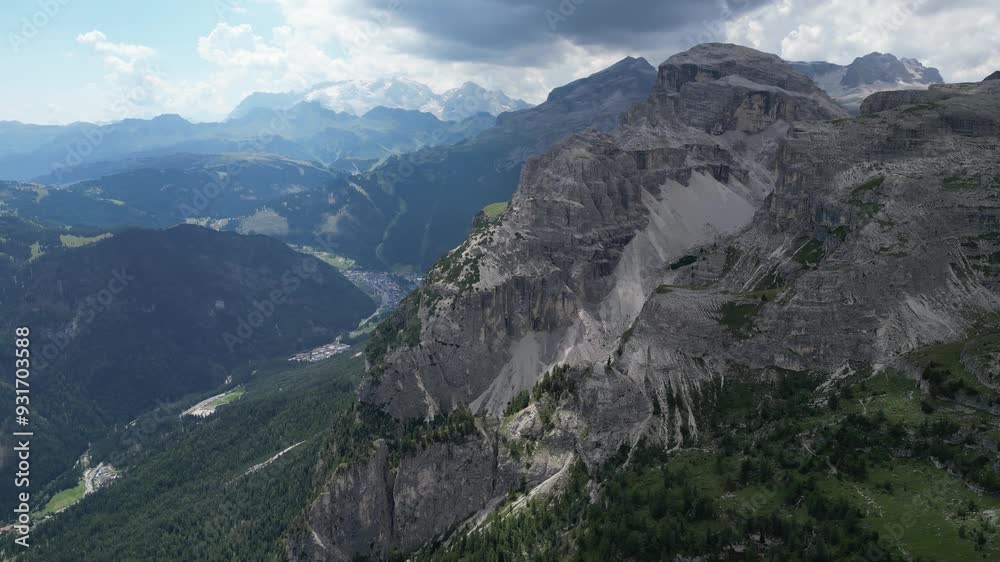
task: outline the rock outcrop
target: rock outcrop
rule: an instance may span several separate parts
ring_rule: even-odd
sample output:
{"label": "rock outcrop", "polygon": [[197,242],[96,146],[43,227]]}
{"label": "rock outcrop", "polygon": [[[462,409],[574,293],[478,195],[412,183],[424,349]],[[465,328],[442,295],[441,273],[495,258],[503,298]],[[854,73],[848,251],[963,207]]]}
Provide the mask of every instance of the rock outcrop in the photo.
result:
{"label": "rock outcrop", "polygon": [[[309,531],[305,539],[290,552],[290,558],[304,561],[327,560],[353,560],[360,556],[383,560],[393,551],[410,552],[430,538],[462,522],[468,515],[494,504],[497,497],[519,485],[519,473],[497,457],[497,448],[488,437],[482,441],[473,439],[463,444],[435,443],[409,456],[394,457],[384,441],[376,441],[364,462],[339,467],[321,496],[310,506],[308,514]],[[449,494],[438,493],[446,488]]]}

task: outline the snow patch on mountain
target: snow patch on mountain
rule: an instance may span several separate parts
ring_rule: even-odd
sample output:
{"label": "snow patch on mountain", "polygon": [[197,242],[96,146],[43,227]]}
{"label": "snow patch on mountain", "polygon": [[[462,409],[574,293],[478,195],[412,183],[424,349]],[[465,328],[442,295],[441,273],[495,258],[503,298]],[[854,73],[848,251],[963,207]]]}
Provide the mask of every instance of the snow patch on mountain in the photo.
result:
{"label": "snow patch on mountain", "polygon": [[343,80],[320,83],[305,91],[280,94],[265,94],[257,92],[249,96],[230,114],[230,118],[238,118],[252,109],[263,107],[277,110],[286,109],[301,101],[317,102],[327,109],[360,116],[377,107],[384,107],[420,111],[432,114],[445,121],[459,121],[480,113],[495,115],[509,111],[515,111],[532,107],[527,102],[509,97],[500,90],[489,90],[472,82],[467,82],[460,87],[438,94],[425,84],[405,78],[384,78],[372,80]]}

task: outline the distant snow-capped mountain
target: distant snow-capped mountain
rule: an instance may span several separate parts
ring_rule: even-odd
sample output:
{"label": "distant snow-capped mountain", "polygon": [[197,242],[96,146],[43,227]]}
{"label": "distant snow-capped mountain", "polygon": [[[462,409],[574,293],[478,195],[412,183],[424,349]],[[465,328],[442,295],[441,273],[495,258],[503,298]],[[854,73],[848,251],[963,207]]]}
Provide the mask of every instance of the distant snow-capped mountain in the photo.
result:
{"label": "distant snow-capped mountain", "polygon": [[438,118],[455,121],[461,120],[477,113],[487,113],[495,115],[505,112],[523,110],[533,106],[522,100],[511,98],[499,90],[488,90],[473,82],[466,82],[461,87],[449,90],[442,94],[443,103],[442,114]]}
{"label": "distant snow-capped mountain", "polygon": [[383,107],[422,111],[430,113],[443,120],[458,121],[479,113],[488,113],[492,115],[529,108],[530,104],[519,99],[510,98],[500,90],[488,90],[472,82],[467,82],[460,87],[438,94],[425,84],[404,78],[389,79],[332,81],[319,84],[304,92],[282,93],[267,93],[255,92],[243,100],[230,115],[230,119],[241,117],[253,109],[261,108],[274,109],[286,109],[301,101],[316,101],[329,110],[349,113],[360,116],[377,107]]}
{"label": "distant snow-capped mountain", "polygon": [[937,68],[926,67],[918,60],[910,58],[898,58],[891,54],[874,52],[855,59],[851,64],[844,66],[823,61],[803,62],[789,62],[793,67],[800,72],[809,76],[833,98],[850,111],[856,113],[862,101],[871,94],[879,91],[909,89],[925,89],[931,84],[944,82]]}
{"label": "distant snow-capped mountain", "polygon": [[328,82],[316,85],[303,95],[303,100],[320,102],[327,109],[361,115],[378,106],[411,110],[417,110],[441,116],[441,105],[439,96],[424,84],[406,79],[351,80]]}

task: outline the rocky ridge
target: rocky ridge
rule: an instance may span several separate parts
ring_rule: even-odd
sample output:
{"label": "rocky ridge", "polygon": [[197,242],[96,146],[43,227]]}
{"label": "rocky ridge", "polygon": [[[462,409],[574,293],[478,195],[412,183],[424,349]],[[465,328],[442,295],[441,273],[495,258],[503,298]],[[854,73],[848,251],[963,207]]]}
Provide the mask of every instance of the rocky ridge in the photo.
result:
{"label": "rocky ridge", "polygon": [[[509,210],[477,231],[430,272],[426,286],[402,305],[405,327],[390,321],[370,349],[384,347],[385,353],[369,353],[373,371],[361,390],[361,400],[398,419],[437,418],[464,407],[484,415],[470,447],[495,453],[462,463],[463,472],[489,472],[493,478],[481,481],[471,499],[463,492],[465,510],[451,511],[444,521],[421,516],[407,529],[396,523],[386,540],[366,543],[348,537],[371,536],[363,522],[374,520],[353,510],[364,494],[347,493],[346,512],[331,513],[315,504],[308,519],[314,540],[302,546],[310,557],[341,559],[344,553],[380,555],[394,548],[409,549],[497,502],[520,479],[532,487],[556,482],[573,460],[585,455],[596,467],[615,449],[593,450],[610,433],[609,444],[639,430],[622,418],[620,405],[607,404],[607,380],[593,379],[588,411],[612,418],[596,420],[568,411],[561,413],[569,427],[553,431],[528,409],[510,423],[496,424],[514,395],[537,384],[543,374],[559,365],[606,364],[671,264],[683,259],[685,249],[706,244],[746,227],[773,187],[781,140],[794,120],[845,118],[845,113],[807,78],[793,71],[775,56],[729,45],[706,45],[672,58],[661,66],[651,97],[626,115],[623,127],[611,133],[589,132],[573,136],[542,156],[529,161]],[[398,495],[400,478],[428,468],[403,458],[394,471],[392,512],[428,512],[434,494]],[[445,488],[457,454],[454,447],[442,447],[439,455],[420,456],[437,468],[422,490]],[[515,460],[504,444],[522,439],[522,433],[549,442],[527,463]],[[576,443],[591,423],[593,431],[587,445]],[[337,489],[347,472],[330,482]]]}

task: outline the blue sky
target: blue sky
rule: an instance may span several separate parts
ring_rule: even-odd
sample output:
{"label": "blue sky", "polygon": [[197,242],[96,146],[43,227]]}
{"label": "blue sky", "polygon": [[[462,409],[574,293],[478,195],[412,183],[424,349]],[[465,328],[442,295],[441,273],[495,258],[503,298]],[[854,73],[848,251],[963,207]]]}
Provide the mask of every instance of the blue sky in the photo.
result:
{"label": "blue sky", "polygon": [[[993,0],[706,0],[346,0],[6,0],[0,18],[0,72],[10,79],[0,91],[0,118],[39,123],[62,123],[78,120],[103,121],[176,112],[192,120],[219,120],[249,92],[298,90],[325,80],[402,76],[424,82],[439,92],[470,80],[532,102],[542,101],[550,89],[603,68],[627,55],[646,57],[654,64],[696,43],[710,41],[735,42],[778,54],[790,60],[826,60],[843,64],[872,51],[890,52],[938,67],[948,81],[978,80],[1000,67],[1000,20]],[[24,21],[43,22],[32,38],[24,35]]]}
{"label": "blue sky", "polygon": [[[99,90],[103,88],[104,62],[76,40],[79,35],[98,29],[116,42],[149,46],[157,52],[157,65],[166,77],[202,78],[212,72],[212,65],[199,56],[195,47],[199,38],[223,21],[235,18],[262,29],[268,29],[282,22],[276,4],[268,2],[238,2],[207,0],[138,1],[120,0],[52,0],[59,8],[52,18],[45,14],[43,2],[18,0],[6,3],[0,14],[0,29],[3,33],[0,60],[1,75],[18,77],[17,86],[4,89],[0,119],[14,119],[32,122],[66,121],[99,118],[101,113],[92,107],[101,103]],[[24,25],[26,21],[47,22],[30,38],[31,28]]]}

